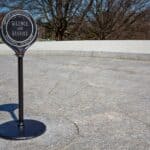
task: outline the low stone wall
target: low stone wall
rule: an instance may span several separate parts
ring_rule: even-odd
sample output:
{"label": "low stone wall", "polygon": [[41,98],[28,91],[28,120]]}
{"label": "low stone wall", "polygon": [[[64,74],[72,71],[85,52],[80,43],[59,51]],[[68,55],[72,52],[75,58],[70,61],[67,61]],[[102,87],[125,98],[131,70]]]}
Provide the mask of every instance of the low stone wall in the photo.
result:
{"label": "low stone wall", "polygon": [[[44,54],[49,55],[47,54],[54,55],[71,55],[86,56],[105,57],[111,57],[139,59],[146,59],[150,60],[150,41],[148,40],[118,40],[113,40],[107,41],[108,40],[104,41],[43,41],[41,42],[37,41],[32,47],[31,46],[27,52],[27,54]],[[11,49],[10,51],[10,48],[4,44],[0,44],[0,54],[11,54],[13,53]]]}

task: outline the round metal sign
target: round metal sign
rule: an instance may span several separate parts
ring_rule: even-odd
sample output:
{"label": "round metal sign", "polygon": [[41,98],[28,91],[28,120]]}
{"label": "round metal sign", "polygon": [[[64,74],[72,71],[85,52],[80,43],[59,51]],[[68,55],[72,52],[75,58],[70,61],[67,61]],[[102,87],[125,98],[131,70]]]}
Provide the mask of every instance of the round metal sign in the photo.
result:
{"label": "round metal sign", "polygon": [[4,42],[9,46],[18,54],[24,54],[24,53],[27,49],[27,48],[31,46],[36,39],[37,37],[37,26],[34,20],[30,14],[25,11],[21,10],[14,10],[5,15],[5,16],[2,22],[1,27],[1,35]]}

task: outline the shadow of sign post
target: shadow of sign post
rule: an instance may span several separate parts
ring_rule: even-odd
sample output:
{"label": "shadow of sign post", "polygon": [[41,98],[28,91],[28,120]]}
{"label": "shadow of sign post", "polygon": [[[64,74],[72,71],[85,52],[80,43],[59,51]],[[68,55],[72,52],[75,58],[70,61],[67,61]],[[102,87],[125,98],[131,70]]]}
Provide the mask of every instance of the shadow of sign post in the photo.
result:
{"label": "shadow of sign post", "polygon": [[14,112],[18,107],[18,104],[2,104],[4,105],[0,105],[0,111],[8,112],[11,116],[14,121],[17,121],[17,117]]}
{"label": "shadow of sign post", "polygon": [[[22,10],[15,10],[10,12],[4,17],[4,18],[1,25],[1,35],[2,39],[15,53],[18,59],[18,89],[19,109],[18,118],[19,118],[16,123],[16,121],[10,121],[0,125],[0,137],[7,138],[5,139],[20,140],[33,138],[39,136],[45,132],[46,128],[46,127],[42,122],[34,120],[30,120],[24,119],[24,103],[23,82],[23,58],[26,51],[36,40],[37,36],[37,26],[34,20],[31,15],[27,12]],[[13,115],[12,111],[11,114]]]}

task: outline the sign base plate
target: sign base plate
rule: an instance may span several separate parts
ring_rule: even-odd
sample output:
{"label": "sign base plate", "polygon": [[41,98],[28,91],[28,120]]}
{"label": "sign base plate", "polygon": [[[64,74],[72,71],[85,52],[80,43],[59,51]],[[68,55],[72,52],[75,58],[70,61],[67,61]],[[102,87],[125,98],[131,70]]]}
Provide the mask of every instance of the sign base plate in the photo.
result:
{"label": "sign base plate", "polygon": [[0,137],[5,139],[16,140],[26,140],[31,139],[37,137],[41,135],[46,131],[46,127],[42,122],[34,120],[30,120],[29,118],[29,120],[25,119],[24,122],[24,126],[22,127],[18,127],[18,122],[16,121],[11,121],[4,123],[0,125]]}

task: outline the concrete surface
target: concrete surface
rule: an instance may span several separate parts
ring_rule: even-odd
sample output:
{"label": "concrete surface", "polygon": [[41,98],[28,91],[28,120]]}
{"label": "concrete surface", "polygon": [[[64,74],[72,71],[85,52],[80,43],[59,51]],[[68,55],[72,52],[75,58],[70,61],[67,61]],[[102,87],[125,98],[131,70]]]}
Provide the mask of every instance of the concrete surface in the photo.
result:
{"label": "concrete surface", "polygon": [[[150,61],[142,61],[105,58],[86,57],[64,56],[26,55],[24,61],[25,101],[25,113],[26,118],[36,119],[45,123],[47,127],[46,133],[40,137],[27,141],[12,141],[0,139],[0,150],[82,150],[150,150]],[[17,103],[17,60],[15,56],[0,55],[0,105]],[[4,111],[0,110],[0,123],[7,121],[12,119],[9,113]],[[17,110],[15,112],[17,116]]]}

